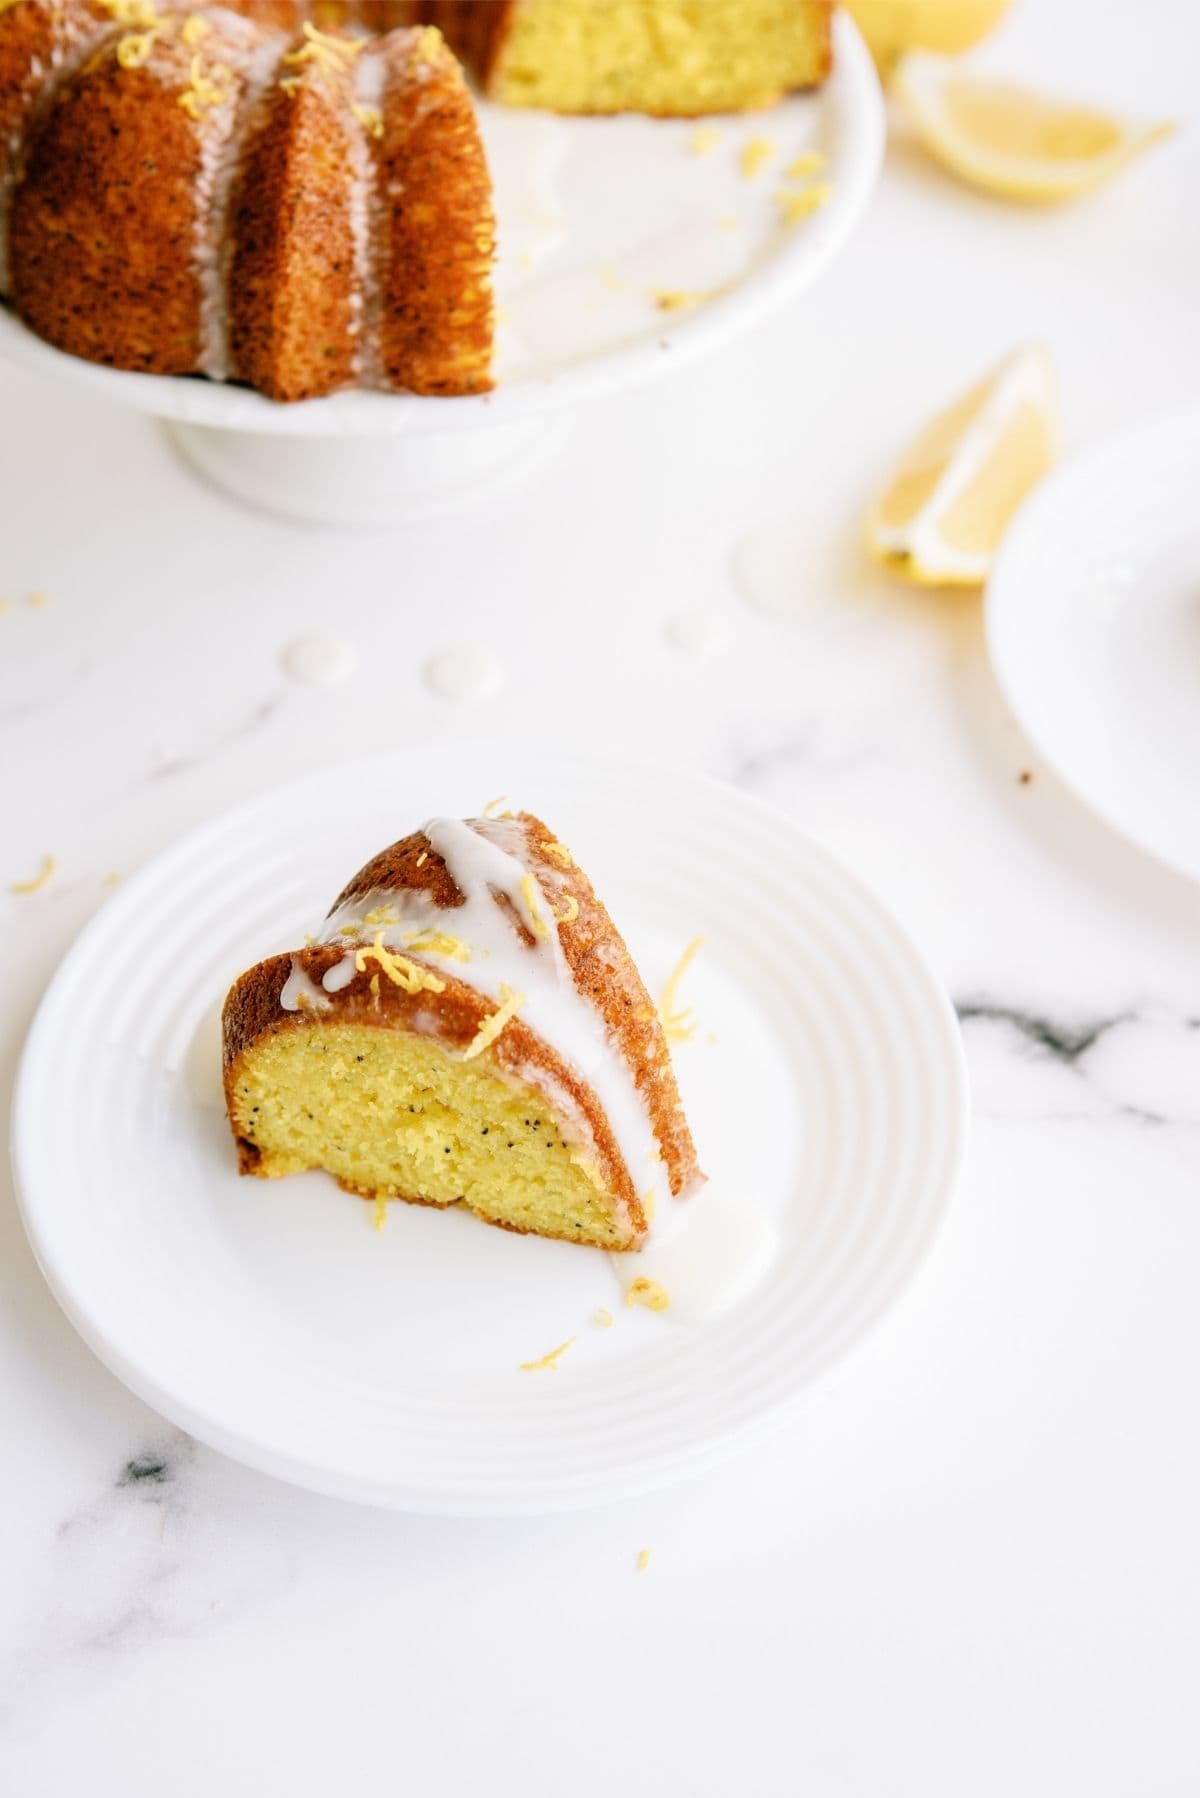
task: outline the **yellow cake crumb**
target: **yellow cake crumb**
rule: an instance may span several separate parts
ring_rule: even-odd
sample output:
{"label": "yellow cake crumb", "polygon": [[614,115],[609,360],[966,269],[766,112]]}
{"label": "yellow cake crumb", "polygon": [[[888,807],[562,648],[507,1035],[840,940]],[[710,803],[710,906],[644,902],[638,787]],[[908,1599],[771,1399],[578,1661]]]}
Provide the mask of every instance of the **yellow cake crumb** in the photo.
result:
{"label": "yellow cake crumb", "polygon": [[373,1228],[377,1231],[382,1231],[386,1225],[388,1212],[388,1202],[385,1196],[379,1195],[374,1199],[373,1210]]}
{"label": "yellow cake crumb", "polygon": [[610,292],[622,292],[626,286],[625,282],[615,269],[605,264],[597,269],[597,276],[603,286]]}
{"label": "yellow cake crumb", "polygon": [[480,1027],[472,1041],[464,1052],[463,1059],[469,1061],[479,1055],[497,1039],[506,1025],[525,1001],[526,995],[511,989],[502,982],[500,986],[501,1005]]}
{"label": "yellow cake crumb", "polygon": [[797,155],[787,166],[784,172],[787,179],[794,181],[802,180],[824,169],[826,160],[822,152],[810,150]]}
{"label": "yellow cake crumb", "polygon": [[46,886],[56,871],[57,863],[55,856],[47,853],[42,859],[38,873],[30,879],[11,883],[9,889],[14,895],[33,895]]}
{"label": "yellow cake crumb", "polygon": [[593,1321],[598,1327],[607,1328],[612,1327],[615,1321],[612,1313],[605,1307],[598,1307],[593,1313]]}
{"label": "yellow cake crumb", "polygon": [[44,590],[36,590],[29,593],[27,597],[27,604],[33,609],[44,609],[50,604],[50,595]]}
{"label": "yellow cake crumb", "polygon": [[687,146],[689,153],[695,156],[705,156],[712,152],[721,142],[722,134],[712,126],[702,124],[695,127],[688,140]]}
{"label": "yellow cake crumb", "polygon": [[8,598],[0,597],[0,615],[3,615],[11,611],[12,607],[11,601]]}
{"label": "yellow cake crumb", "polygon": [[647,1570],[650,1562],[650,1551],[644,1547],[639,1553],[637,1558],[636,1569],[639,1573]]}
{"label": "yellow cake crumb", "polygon": [[783,216],[784,223],[790,226],[800,222],[817,210],[827,202],[832,190],[828,184],[816,183],[806,189],[798,191],[783,190],[775,195],[776,202]]}
{"label": "yellow cake crumb", "polygon": [[718,221],[719,227],[725,231],[731,231],[740,228],[742,222],[739,217],[732,215],[723,215]]}
{"label": "yellow cake crumb", "polygon": [[106,886],[114,886],[122,881],[122,875],[117,872],[109,872],[103,878],[103,884]]}
{"label": "yellow cake crumb", "polygon": [[757,136],[746,142],[740,154],[739,165],[742,175],[748,179],[754,179],[768,161],[772,159],[776,152],[774,143],[765,137]]}
{"label": "yellow cake crumb", "polygon": [[680,981],[705,941],[704,936],[697,936],[688,944],[664,986],[659,1005],[659,1015],[667,1042],[680,1042],[688,1040],[693,1036],[697,1027],[690,1007],[679,1011],[677,997]]}
{"label": "yellow cake crumb", "polygon": [[570,867],[574,865],[572,854],[565,845],[557,841],[549,841],[542,845],[543,854],[559,862],[563,867]]}
{"label": "yellow cake crumb", "polygon": [[639,1305],[654,1311],[664,1311],[669,1308],[670,1301],[667,1293],[660,1283],[639,1275],[625,1291],[625,1305],[630,1306]]}
{"label": "yellow cake crumb", "polygon": [[519,1364],[519,1371],[532,1371],[556,1370],[559,1359],[566,1353],[576,1340],[574,1335],[543,1356],[535,1360]]}

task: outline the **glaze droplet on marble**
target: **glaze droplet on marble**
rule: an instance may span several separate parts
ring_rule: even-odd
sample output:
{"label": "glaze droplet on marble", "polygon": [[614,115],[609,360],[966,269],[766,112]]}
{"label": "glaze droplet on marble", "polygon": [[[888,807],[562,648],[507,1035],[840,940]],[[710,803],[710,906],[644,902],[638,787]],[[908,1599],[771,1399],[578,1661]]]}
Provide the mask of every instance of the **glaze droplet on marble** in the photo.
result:
{"label": "glaze droplet on marble", "polygon": [[664,628],[668,641],[678,649],[699,656],[715,653],[726,645],[730,635],[727,623],[714,614],[700,609],[675,614],[667,620]]}
{"label": "glaze droplet on marble", "polygon": [[344,639],[328,633],[316,632],[296,637],[284,646],[280,654],[280,663],[285,672],[296,681],[307,684],[335,684],[347,679],[357,666],[358,656],[355,647]]}
{"label": "glaze droplet on marble", "polygon": [[447,647],[431,656],[425,664],[422,673],[426,688],[440,697],[453,700],[483,697],[497,691],[504,681],[504,669],[491,652],[477,645],[460,645]]}

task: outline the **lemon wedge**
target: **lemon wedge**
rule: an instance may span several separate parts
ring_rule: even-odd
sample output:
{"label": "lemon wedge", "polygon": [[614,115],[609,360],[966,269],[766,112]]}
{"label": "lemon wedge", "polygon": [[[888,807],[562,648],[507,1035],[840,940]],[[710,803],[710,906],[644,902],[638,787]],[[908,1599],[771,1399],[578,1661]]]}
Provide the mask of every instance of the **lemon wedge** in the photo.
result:
{"label": "lemon wedge", "polygon": [[922,50],[949,55],[960,53],[974,46],[993,29],[1008,8],[1012,0],[844,0],[847,7],[869,47],[881,72],[886,75],[905,52]]}
{"label": "lemon wedge", "polygon": [[994,553],[1016,508],[1055,461],[1057,442],[1053,373],[1046,351],[1031,345],[1012,354],[996,371],[927,424],[905,452],[887,488],[868,513],[867,540],[873,556],[902,577],[921,584],[979,585],[985,580]]}
{"label": "lemon wedge", "polygon": [[1054,202],[1074,198],[1109,179],[1134,156],[1175,129],[1170,122],[1137,125],[1090,106],[1051,99],[1006,82],[965,74],[951,60],[929,56],[908,56],[897,70],[893,87],[927,151],[964,180],[992,193],[1034,202]]}

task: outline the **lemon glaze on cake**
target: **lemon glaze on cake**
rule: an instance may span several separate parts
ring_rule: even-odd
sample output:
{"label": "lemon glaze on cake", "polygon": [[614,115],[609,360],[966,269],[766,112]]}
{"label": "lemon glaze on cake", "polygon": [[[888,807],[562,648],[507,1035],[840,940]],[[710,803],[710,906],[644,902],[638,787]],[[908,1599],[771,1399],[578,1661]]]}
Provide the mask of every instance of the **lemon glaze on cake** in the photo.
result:
{"label": "lemon glaze on cake", "polygon": [[509,819],[435,820],[367,865],[338,899],[317,943],[249,970],[230,991],[224,1018],[226,1097],[242,1171],[268,1178],[318,1166],[364,1197],[466,1205],[492,1223],[612,1249],[638,1248],[648,1237],[651,1218],[700,1178],[661,1028],[622,940],[583,874],[546,851],[559,846],[539,821],[524,814]]}

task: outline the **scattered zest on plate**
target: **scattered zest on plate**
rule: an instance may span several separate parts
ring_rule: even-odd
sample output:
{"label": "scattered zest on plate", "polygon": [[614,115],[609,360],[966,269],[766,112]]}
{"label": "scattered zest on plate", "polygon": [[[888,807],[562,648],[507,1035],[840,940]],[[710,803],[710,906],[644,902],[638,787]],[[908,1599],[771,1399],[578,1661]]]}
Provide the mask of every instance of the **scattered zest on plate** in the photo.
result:
{"label": "scattered zest on plate", "polygon": [[894,89],[927,151],[964,181],[991,193],[1032,202],[1058,202],[1076,197],[1107,181],[1136,155],[1174,130],[1171,122],[1135,123],[1083,103],[1053,99],[1008,82],[966,74],[951,60],[928,56],[909,56],[895,73]]}
{"label": "scattered zest on plate", "polygon": [[1053,464],[1058,446],[1052,367],[1044,349],[1029,345],[1010,356],[995,372],[927,424],[904,453],[884,492],[868,512],[867,535],[870,552],[888,569],[917,584],[980,585],[984,580],[1007,525],[1023,499]]}

